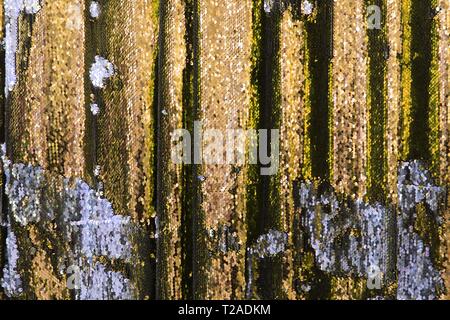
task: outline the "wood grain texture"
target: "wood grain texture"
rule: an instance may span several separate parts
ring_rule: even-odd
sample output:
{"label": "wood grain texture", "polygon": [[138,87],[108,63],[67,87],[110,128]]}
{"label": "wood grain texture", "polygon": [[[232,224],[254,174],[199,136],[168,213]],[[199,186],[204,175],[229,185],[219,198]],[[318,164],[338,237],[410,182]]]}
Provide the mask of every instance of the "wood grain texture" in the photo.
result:
{"label": "wood grain texture", "polygon": [[[228,0],[73,0],[43,1],[3,0],[0,7],[0,35],[5,44],[0,50],[2,189],[0,229],[0,299],[408,299],[445,299],[449,284],[449,122],[450,8],[447,0]],[[279,133],[278,167],[274,175],[261,175],[264,164],[250,162],[252,141],[246,130],[261,134],[265,128]],[[201,154],[191,154],[191,163],[174,163],[175,131],[183,128],[192,138],[185,144],[193,151],[200,148]],[[225,145],[229,138],[247,149],[232,152],[245,161],[227,162],[227,149],[217,153],[210,143]],[[369,21],[374,4],[379,10],[380,28],[371,28]],[[382,287],[373,289],[370,285],[373,268],[378,268]]]}

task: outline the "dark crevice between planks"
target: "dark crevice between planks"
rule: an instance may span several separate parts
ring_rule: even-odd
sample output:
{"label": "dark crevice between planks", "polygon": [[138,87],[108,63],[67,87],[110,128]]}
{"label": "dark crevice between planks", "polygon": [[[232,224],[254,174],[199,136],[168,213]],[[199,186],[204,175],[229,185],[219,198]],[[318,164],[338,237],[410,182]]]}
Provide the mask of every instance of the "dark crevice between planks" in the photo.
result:
{"label": "dark crevice between planks", "polygon": [[407,158],[422,160],[428,164],[431,159],[429,138],[430,132],[429,122],[427,121],[430,111],[429,105],[430,101],[429,87],[430,83],[430,71],[432,55],[431,50],[431,36],[430,38],[432,23],[432,0],[411,0],[411,21],[409,22],[411,26],[411,65],[412,81],[411,92],[412,104],[411,117],[410,152]]}
{"label": "dark crevice between planks", "polygon": [[309,58],[309,66],[308,64],[311,85],[310,96],[305,98],[310,100],[311,107],[310,130],[306,133],[310,136],[311,144],[311,154],[312,176],[326,182],[330,181],[330,166],[329,161],[330,145],[329,138],[330,134],[329,121],[331,110],[329,103],[329,98],[330,94],[329,90],[330,75],[329,71],[331,60],[333,54],[332,41],[332,23],[333,1],[327,0],[319,0],[317,3],[317,16],[315,20],[306,22],[307,42],[307,47]]}
{"label": "dark crevice between planks", "polygon": [[[155,238],[156,231],[156,224],[155,217],[151,216],[145,227],[144,233],[148,242],[143,250],[144,251],[146,267],[143,281],[145,284],[145,289],[147,294],[150,299],[154,299],[156,296],[157,265],[156,260],[157,242]],[[159,75],[159,64],[157,63],[159,60],[159,50],[157,50],[154,65],[154,75],[153,114],[153,119],[157,119],[158,109],[158,97]],[[157,152],[154,152],[153,157],[153,165],[152,169],[155,173],[153,176],[153,188],[154,192],[151,199],[152,207],[156,208],[157,177],[157,172],[156,168],[157,160]],[[158,127],[155,122],[153,129],[153,136],[157,138],[157,133]],[[154,147],[156,151],[157,149],[156,143]]]}
{"label": "dark crevice between planks", "polygon": [[104,110],[104,104],[99,93],[99,91],[94,89],[90,80],[89,73],[90,68],[95,58],[95,56],[100,54],[99,50],[101,42],[102,28],[102,19],[94,20],[90,18],[89,9],[90,2],[85,2],[85,44],[84,42],[85,57],[84,67],[85,72],[84,76],[85,86],[85,112],[86,116],[85,129],[85,138],[84,149],[86,162],[85,169],[86,167],[85,178],[90,184],[95,186],[98,182],[93,173],[97,162],[98,129],[97,118],[98,116],[92,114],[90,106],[92,103],[96,103],[99,107],[100,111]]}
{"label": "dark crevice between planks", "polygon": [[[260,106],[262,102],[261,94],[262,90],[261,78],[263,69],[263,65],[260,62],[263,56],[262,37],[262,16],[265,12],[262,10],[263,0],[254,0],[252,8],[252,36],[251,59],[251,72],[250,76],[251,86],[251,91],[249,119],[249,128],[257,130],[260,126]],[[255,243],[260,233],[258,227],[261,198],[260,189],[260,166],[256,164],[250,164],[248,167],[248,173],[246,190],[247,198],[246,204],[247,208],[246,225],[247,223],[247,240],[246,247],[249,248]],[[254,298],[256,294],[254,286],[255,273],[253,259],[253,255],[246,249],[246,282],[247,286],[246,291],[246,299]]]}
{"label": "dark crevice between planks", "polygon": [[[309,122],[307,134],[310,140],[310,152],[309,156],[311,160],[311,178],[319,183],[319,189],[325,191],[330,189],[330,170],[332,166],[330,153],[332,153],[330,141],[331,127],[332,123],[330,119],[332,113],[331,87],[331,72],[333,53],[333,0],[317,0],[316,16],[314,20],[305,19],[306,54],[308,57],[306,66],[310,84],[309,93],[305,98],[310,104],[310,118],[305,120]],[[295,246],[301,253],[299,258],[301,265],[301,271],[300,278],[311,286],[311,290],[306,295],[306,299],[326,299],[331,297],[331,277],[326,273],[320,270],[316,264],[314,251],[308,242],[306,232],[302,226],[300,217],[296,231],[300,232]],[[294,195],[298,197],[298,190]],[[296,292],[300,289],[296,286]]]}
{"label": "dark crevice between planks", "polygon": [[389,50],[386,37],[386,6],[384,0],[366,0],[366,6],[377,5],[381,10],[381,29],[367,29],[368,43],[369,70],[368,73],[368,97],[369,120],[368,118],[369,132],[368,183],[368,197],[371,202],[379,202],[384,203],[387,195],[386,185],[387,181],[387,164],[386,143],[386,128],[387,106],[385,97],[386,87],[386,62],[389,56]]}
{"label": "dark crevice between planks", "polygon": [[[381,29],[367,27],[368,75],[368,96],[367,100],[368,108],[368,152],[367,175],[368,179],[367,186],[367,200],[371,203],[380,203],[386,206],[391,206],[388,202],[388,188],[387,190],[388,177],[387,132],[388,106],[387,89],[387,62],[392,53],[388,43],[387,34],[387,3],[383,0],[366,0],[367,19],[369,19],[369,14],[374,14],[368,10],[368,6],[377,5],[381,10]],[[396,252],[392,252],[389,256],[390,262],[390,269],[385,279],[387,283],[382,290],[367,290],[366,288],[362,291],[362,295],[365,299],[372,298],[381,295],[392,298],[395,298],[389,290],[395,280],[397,257]],[[394,209],[389,212],[389,226],[393,236],[389,238],[389,244],[391,251],[397,248],[396,242],[397,226],[397,221]]]}
{"label": "dark crevice between planks", "polygon": [[[183,273],[182,276],[182,298],[187,299],[193,297],[193,246],[193,201],[196,192],[192,188],[194,178],[192,165],[186,164],[183,167],[183,202],[181,223],[182,229],[181,234],[182,256]],[[185,37],[186,43],[186,67],[183,71],[183,128],[186,128],[189,132],[193,133],[193,125],[195,120],[194,113],[194,48],[193,46],[195,37],[194,20],[195,0],[186,0],[185,5],[186,33]],[[190,149],[193,150],[193,144]]]}
{"label": "dark crevice between planks", "polygon": [[[258,8],[261,12],[261,45],[262,49],[260,83],[260,90],[261,99],[259,128],[268,130],[273,129],[278,129],[280,125],[280,68],[279,61],[281,8],[278,7],[279,2],[276,2],[271,13],[266,13],[262,6]],[[278,175],[273,176],[261,176],[259,187],[259,210],[256,229],[259,235],[265,234],[270,230],[280,230],[280,216],[278,208],[279,199],[278,194],[279,188],[277,179]],[[257,288],[260,298],[265,299],[272,299],[281,298],[282,288],[282,264],[281,257],[277,256],[263,259],[259,259],[258,269],[259,277],[257,280]]]}
{"label": "dark crevice between planks", "polygon": [[[167,19],[172,3],[163,0],[159,4],[159,15],[158,19],[159,23],[158,38],[158,61],[157,59],[158,83],[156,88],[157,96],[157,104],[155,117],[156,123],[156,182],[156,217],[159,221],[159,225],[165,228],[167,223],[170,223],[170,217],[166,207],[167,206],[165,197],[168,197],[168,188],[166,180],[173,182],[169,177],[164,176],[173,172],[163,172],[168,169],[164,162],[168,160],[165,156],[167,146],[165,145],[164,134],[168,134],[168,130],[165,125],[162,112],[165,108],[166,100],[165,92],[168,80],[166,75],[164,75],[166,64],[166,56],[170,41],[166,33]],[[172,249],[168,243],[170,239],[167,239],[168,234],[162,235],[160,233],[156,239],[156,257],[157,261],[156,266],[155,299],[171,299],[170,286],[170,280],[167,271],[169,264],[167,254],[174,254],[170,251],[166,252]]]}
{"label": "dark crevice between planks", "polygon": [[[204,299],[207,294],[207,289],[205,279],[205,269],[209,267],[207,264],[208,258],[208,253],[206,239],[203,235],[204,225],[204,213],[201,207],[202,199],[200,182],[198,178],[201,174],[201,165],[191,164],[192,172],[192,183],[191,187],[192,193],[192,203],[191,207],[192,213],[192,287],[193,299]],[[192,24],[193,70],[193,113],[194,120],[201,119],[200,108],[200,67],[200,15],[200,0],[192,0],[193,5],[192,9],[193,15]]]}

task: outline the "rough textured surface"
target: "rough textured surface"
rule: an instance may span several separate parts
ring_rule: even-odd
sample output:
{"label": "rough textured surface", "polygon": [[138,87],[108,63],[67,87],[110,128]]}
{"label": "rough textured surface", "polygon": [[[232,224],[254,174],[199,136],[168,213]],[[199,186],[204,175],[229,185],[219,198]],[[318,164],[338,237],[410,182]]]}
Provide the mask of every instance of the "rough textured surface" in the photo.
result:
{"label": "rough textured surface", "polygon": [[[13,231],[13,225],[18,224],[20,230],[32,224],[43,231],[51,224],[59,232],[58,238],[65,246],[60,248],[57,265],[61,282],[69,275],[66,271],[72,268],[78,281],[76,297],[83,299],[129,299],[135,296],[129,280],[120,273],[109,270],[102,259],[127,263],[134,263],[132,242],[133,234],[139,234],[129,217],[121,216],[114,214],[111,203],[101,197],[101,192],[92,189],[84,182],[78,179],[74,181],[45,171],[41,168],[20,164],[12,164],[4,156],[5,192],[9,199],[10,217],[7,222],[7,238],[6,245],[8,262],[4,269],[3,284],[8,297],[20,297],[23,293],[26,298],[29,292],[22,290],[22,284],[29,291],[33,283],[25,283],[28,279],[21,280],[21,274],[24,270],[23,257],[19,257],[18,243]],[[33,249],[36,244],[32,242],[30,255],[25,259],[38,259],[39,250]],[[57,189],[61,188],[57,194],[46,186],[50,184]],[[43,266],[37,263],[37,271]],[[48,289],[44,283],[42,290]],[[18,259],[22,259],[22,263],[18,264]]]}
{"label": "rough textured surface", "polygon": [[438,228],[442,228],[442,219],[439,215],[439,208],[445,207],[445,190],[433,184],[428,172],[424,170],[419,162],[402,163],[399,170],[398,187],[398,196],[400,203],[398,208],[387,208],[379,204],[372,205],[359,201],[339,200],[333,191],[318,193],[313,184],[301,184],[299,202],[304,211],[304,225],[309,235],[309,242],[315,253],[316,260],[320,269],[331,274],[368,278],[372,270],[379,270],[385,283],[392,282],[398,276],[397,299],[436,299],[443,291],[442,279],[437,265],[433,263],[432,251],[435,243],[427,243],[419,235],[419,205],[423,205],[429,216],[426,223]]}
{"label": "rough textured surface", "polygon": [[[0,233],[0,299],[438,299],[447,298],[450,284],[449,251],[449,69],[450,9],[448,0],[107,0],[2,0],[0,10],[1,59],[0,78],[2,165]],[[213,137],[195,140],[195,122],[200,120],[204,129],[279,129],[278,171],[269,177],[260,175],[263,165],[250,163],[250,154],[238,154],[248,161],[213,165],[192,157],[193,163],[173,163],[174,130],[185,129],[191,133],[190,147],[204,147],[205,160],[214,153],[207,145]],[[374,5],[379,7],[381,28],[370,28],[368,13]]]}

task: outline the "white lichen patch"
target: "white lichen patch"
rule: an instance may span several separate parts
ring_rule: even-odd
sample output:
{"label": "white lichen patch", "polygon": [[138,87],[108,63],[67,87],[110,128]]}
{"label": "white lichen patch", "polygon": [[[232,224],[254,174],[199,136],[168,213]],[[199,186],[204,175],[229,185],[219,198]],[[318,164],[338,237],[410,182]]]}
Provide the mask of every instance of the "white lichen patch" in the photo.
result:
{"label": "white lichen patch", "polygon": [[[128,260],[131,256],[131,246],[129,236],[131,229],[131,222],[129,217],[121,216],[114,213],[111,203],[105,199],[99,198],[96,191],[81,180],[77,179],[73,188],[66,187],[66,191],[63,215],[64,224],[70,228],[68,230],[71,235],[75,232],[78,239],[77,246],[83,256],[90,258],[97,256],[105,256],[115,259],[121,259]],[[70,181],[66,180],[64,184],[68,185]]]}
{"label": "white lichen patch", "polygon": [[[365,205],[361,208],[361,227],[362,247],[366,249],[363,257],[362,268],[358,269],[359,273],[369,274],[371,269],[374,268],[378,269],[384,274],[388,274],[390,266],[388,257],[392,248],[389,243],[390,234],[391,234],[394,228],[390,228],[390,219],[393,219],[393,212],[378,204],[373,206]],[[352,248],[350,248],[350,255],[352,252]]]}
{"label": "white lichen patch", "polygon": [[12,91],[17,81],[16,66],[16,53],[18,46],[18,20],[21,12],[25,12],[27,14],[36,14],[41,8],[39,0],[5,0],[4,2],[5,26],[4,24],[5,36],[3,41],[5,50],[5,94],[7,98],[10,91]]}
{"label": "white lichen patch", "polygon": [[90,14],[91,18],[93,18],[95,19],[99,17],[101,13],[101,11],[100,4],[96,1],[91,1],[89,9]]}
{"label": "white lichen patch", "polygon": [[101,167],[98,165],[96,165],[94,169],[94,173],[93,171],[95,177],[98,177],[100,174]]}
{"label": "white lichen patch", "polygon": [[379,270],[381,279],[393,280],[398,276],[398,287],[397,298],[402,299],[435,299],[442,290],[442,281],[439,271],[430,258],[430,248],[418,234],[414,226],[417,213],[416,207],[420,204],[426,205],[430,220],[438,226],[441,222],[439,211],[446,194],[445,189],[437,186],[433,182],[430,174],[419,161],[405,162],[399,167],[398,182],[398,193],[399,203],[398,208],[388,207],[378,204],[367,204],[360,200],[355,201],[342,199],[338,200],[338,196],[330,190],[318,193],[316,186],[311,183],[302,183],[299,190],[299,202],[302,212],[302,223],[307,232],[309,243],[315,253],[316,263],[321,270],[336,275],[367,277],[374,269]]}
{"label": "white lichen patch", "polygon": [[425,169],[422,163],[418,161],[403,162],[399,169],[398,180],[398,194],[400,210],[401,215],[398,216],[397,227],[399,231],[398,236],[398,260],[397,264],[398,276],[398,284],[397,299],[425,300],[436,299],[443,288],[443,281],[439,272],[433,264],[430,254],[430,249],[414,230],[414,222],[417,218],[416,206],[421,203],[425,204],[428,208],[429,217],[436,225],[440,225],[439,209],[444,202],[446,194],[445,188],[439,187],[434,184],[429,171]]}
{"label": "white lichen patch", "polygon": [[89,75],[93,86],[97,88],[103,88],[107,79],[113,76],[115,71],[114,67],[112,63],[106,59],[100,56],[95,56],[95,60],[90,69]]}
{"label": "white lichen patch", "polygon": [[308,15],[312,14],[312,13],[314,9],[314,5],[310,2],[311,1],[305,0],[302,3],[302,10],[303,14]]}
{"label": "white lichen patch", "polygon": [[35,14],[40,11],[41,7],[40,2],[39,0],[23,0],[23,8],[26,14]]}
{"label": "white lichen patch", "polygon": [[17,240],[15,235],[12,231],[10,226],[8,226],[7,236],[6,241],[6,264],[3,269],[3,277],[1,280],[1,285],[3,288],[5,293],[10,297],[14,297],[20,295],[22,292],[22,282],[19,274],[17,270],[17,263],[19,256],[19,252],[17,244]]}
{"label": "white lichen patch", "polygon": [[[334,243],[337,236],[337,229],[340,226],[332,222],[338,215],[339,204],[334,194],[327,194],[319,195],[315,193],[314,186],[310,183],[302,183],[299,194],[301,208],[304,208],[303,224],[308,232],[309,240],[311,246],[315,252],[317,263],[323,271],[333,272],[336,268],[336,257]],[[320,212],[315,209],[320,206],[330,206],[330,212]]]}
{"label": "white lichen patch", "polygon": [[100,110],[97,104],[93,103],[95,104],[91,104],[90,107],[91,112],[94,116],[98,115],[98,114]]}
{"label": "white lichen patch", "polygon": [[257,240],[255,244],[251,249],[251,253],[256,255],[261,258],[271,257],[276,255],[282,252],[284,252],[287,244],[287,234],[276,230],[270,230],[269,232],[260,236]]}
{"label": "white lichen patch", "polygon": [[270,13],[273,9],[274,5],[274,2],[277,0],[264,0],[264,10],[266,13]]}
{"label": "white lichen patch", "polygon": [[399,221],[399,227],[401,231],[399,235],[399,258],[397,263],[398,275],[398,280],[397,299],[402,300],[430,300],[437,299],[444,285],[440,274],[431,261],[430,250],[424,243],[417,234],[409,230],[404,229],[404,224],[401,218]]}
{"label": "white lichen patch", "polygon": [[105,266],[100,263],[96,263],[91,266],[81,270],[81,287],[79,292],[76,297],[81,300],[129,300],[134,298],[133,288],[129,280],[124,277],[121,273],[113,271],[107,270]]}
{"label": "white lichen patch", "polygon": [[[239,251],[241,247],[241,243],[240,242],[237,234],[230,225],[219,225],[217,228],[211,229],[206,233],[208,233],[208,237],[210,241],[210,248],[209,250],[211,254],[225,254],[231,251]],[[159,231],[159,224],[158,222],[157,227]]]}
{"label": "white lichen patch", "polygon": [[[15,164],[10,167],[4,165],[4,170],[6,173],[6,177],[5,192],[9,200],[9,207],[15,221],[19,222],[23,226],[33,222],[38,222],[41,218],[41,214],[40,214],[42,206],[41,199],[41,192],[44,180],[43,170],[38,167],[34,167],[30,165],[26,165],[19,163],[21,164]],[[47,219],[52,217],[46,216]]]}
{"label": "white lichen patch", "polygon": [[403,162],[399,170],[398,181],[398,193],[399,201],[402,212],[407,212],[414,208],[419,203],[423,201],[429,206],[432,211],[436,211],[445,193],[444,188],[436,186],[433,184],[430,172],[424,169],[423,165],[418,161],[413,161],[409,162]]}
{"label": "white lichen patch", "polygon": [[[81,270],[94,278],[85,280],[85,288],[94,288],[91,293],[82,294],[81,297],[117,299],[126,299],[131,297],[132,291],[128,279],[118,272],[106,271],[100,266],[95,264],[96,258],[101,257],[112,260],[120,260],[124,263],[130,263],[133,256],[132,251],[131,236],[139,232],[138,227],[132,223],[130,217],[115,214],[111,204],[108,200],[101,198],[98,191],[92,188],[85,182],[79,179],[69,179],[46,171],[39,167],[21,164],[12,164],[4,154],[2,158],[6,181],[5,188],[9,201],[9,219],[19,228],[32,224],[40,228],[47,228],[50,223],[58,226],[60,241],[65,241],[70,244],[71,250],[62,254],[58,257],[63,265],[73,265],[72,261],[78,261]],[[10,232],[8,236],[8,263],[2,285],[10,292],[15,293],[18,282],[14,272],[19,251],[15,243],[15,236]]]}
{"label": "white lichen patch", "polygon": [[17,80],[16,69],[16,54],[18,43],[18,20],[23,4],[23,0],[5,0],[4,3],[5,25],[5,36],[4,40],[5,54],[5,94],[7,98],[10,91],[12,91],[14,87]]}

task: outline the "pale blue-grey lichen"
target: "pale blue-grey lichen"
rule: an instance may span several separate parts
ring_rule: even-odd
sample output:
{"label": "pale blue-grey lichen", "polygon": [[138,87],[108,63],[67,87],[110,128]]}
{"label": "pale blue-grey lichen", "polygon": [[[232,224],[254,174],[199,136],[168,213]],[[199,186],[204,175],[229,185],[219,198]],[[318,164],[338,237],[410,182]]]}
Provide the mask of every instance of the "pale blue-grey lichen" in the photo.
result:
{"label": "pale blue-grey lichen", "polygon": [[397,208],[379,204],[369,204],[359,200],[355,201],[338,197],[331,189],[319,192],[313,183],[302,183],[299,190],[299,203],[302,213],[302,224],[306,230],[308,241],[315,253],[316,262],[320,269],[335,275],[367,277],[374,268],[380,270],[382,278],[390,280],[397,279],[398,286],[397,299],[433,299],[438,297],[443,287],[442,279],[437,267],[430,257],[430,248],[418,234],[414,227],[414,223],[417,217],[416,205],[425,204],[432,220],[439,226],[442,222],[438,209],[445,203],[446,188],[439,187],[434,184],[430,174],[419,161],[401,163],[398,174],[398,194],[399,204]]}
{"label": "pale blue-grey lichen", "polygon": [[433,212],[437,211],[442,200],[442,198],[445,193],[444,188],[434,185],[429,171],[424,169],[423,165],[419,161],[403,162],[399,168],[398,185],[398,195],[401,212],[407,212],[415,207],[418,203],[425,202]]}
{"label": "pale blue-grey lichen", "polygon": [[114,214],[111,203],[105,199],[98,197],[97,191],[93,189],[84,181],[77,178],[73,187],[69,187],[69,179],[65,179],[66,191],[63,214],[63,223],[71,234],[75,233],[78,237],[78,243],[79,249],[84,256],[90,258],[94,256],[107,256],[116,259],[129,259],[131,255],[131,248],[129,236],[131,229],[131,221],[129,217],[122,216]]}
{"label": "pale blue-grey lichen", "polygon": [[35,14],[40,11],[41,7],[40,0],[23,0],[23,10],[24,10],[26,14]]}
{"label": "pale blue-grey lichen", "polygon": [[[20,229],[32,224],[45,228],[48,222],[56,223],[61,232],[58,236],[64,239],[70,246],[70,252],[65,253],[64,262],[59,269],[64,270],[66,266],[76,264],[80,268],[82,275],[81,287],[76,296],[82,299],[131,299],[134,292],[130,281],[119,272],[108,270],[95,259],[103,256],[111,261],[119,259],[128,264],[133,257],[132,242],[132,234],[139,231],[137,227],[129,217],[115,214],[110,202],[101,197],[101,191],[92,188],[85,182],[80,179],[71,179],[56,175],[41,168],[23,164],[12,164],[4,154],[2,158],[4,171],[6,178],[5,191],[9,201],[9,219]],[[20,253],[15,242],[13,231],[8,231],[8,263],[4,271],[5,275],[2,282],[5,291],[15,295],[19,293],[18,281],[15,275],[16,269],[15,265]]]}
{"label": "pale blue-grey lichen", "polygon": [[270,13],[273,9],[275,0],[264,0],[264,9],[266,13]]}
{"label": "pale blue-grey lichen", "polygon": [[100,110],[98,104],[96,104],[94,103],[90,105],[90,109],[92,114],[95,116],[99,114]]}
{"label": "pale blue-grey lichen", "polygon": [[444,204],[446,193],[446,189],[434,185],[430,172],[426,170],[421,162],[418,161],[404,162],[399,169],[398,182],[398,194],[400,205],[400,213],[397,218],[398,232],[398,258],[397,262],[398,276],[398,282],[397,299],[408,299],[421,300],[434,299],[438,297],[443,288],[443,281],[439,272],[433,262],[430,255],[431,248],[420,237],[414,229],[414,223],[417,218],[417,211],[414,207],[423,202],[427,207],[428,218],[438,226],[442,224],[442,220],[439,214],[439,210]]}
{"label": "pale blue-grey lichen", "polygon": [[389,255],[393,252],[389,240],[391,230],[393,215],[392,211],[378,204],[369,205],[361,201],[353,201],[339,200],[335,194],[329,191],[319,195],[312,183],[303,183],[300,189],[300,202],[302,209],[303,224],[307,232],[310,244],[315,253],[318,266],[324,271],[339,275],[348,275],[364,277],[368,274],[370,268],[374,267],[378,268],[384,273],[388,273],[391,269]]}
{"label": "pale blue-grey lichen", "polygon": [[41,8],[39,0],[4,0],[5,28],[4,46],[5,50],[5,96],[8,96],[10,91],[12,91],[17,81],[16,68],[16,53],[18,46],[18,20],[21,13],[24,12],[27,14],[36,14]]}
{"label": "pale blue-grey lichen", "polygon": [[93,86],[100,89],[104,87],[106,80],[114,75],[115,71],[114,65],[106,59],[102,57],[97,55],[94,62],[91,66],[89,73],[90,79]]}
{"label": "pale blue-grey lichen", "polygon": [[285,251],[286,248],[288,235],[286,233],[275,230],[269,230],[269,232],[260,236],[255,243],[250,249],[250,253],[260,258],[273,257],[280,253]]}
{"label": "pale blue-grey lichen", "polygon": [[81,269],[81,287],[77,294],[77,298],[81,300],[129,300],[134,298],[133,288],[129,280],[122,275],[121,273],[109,270],[105,266],[100,263],[95,263],[93,264]]}
{"label": "pale blue-grey lichen", "polygon": [[89,8],[89,10],[91,18],[96,19],[100,16],[101,11],[100,4],[96,1],[91,1]]}
{"label": "pale blue-grey lichen", "polygon": [[251,299],[253,296],[253,277],[254,259],[265,259],[269,258],[274,257],[282,253],[287,249],[288,241],[288,234],[280,231],[271,229],[266,233],[259,236],[254,244],[247,248],[246,257],[247,280],[246,289],[246,295],[247,299]]}
{"label": "pale blue-grey lichen", "polygon": [[27,225],[28,223],[37,222],[42,218],[42,214],[46,214],[45,219],[51,219],[52,217],[47,215],[50,212],[42,212],[41,194],[44,180],[43,171],[41,168],[19,163],[20,164],[13,164],[10,168],[5,166],[6,177],[5,192],[9,200],[9,209],[15,220],[23,226]]}
{"label": "pale blue-grey lichen", "polygon": [[[402,230],[399,235],[399,255],[397,263],[398,273],[398,282],[397,299],[406,300],[429,300],[437,298],[443,287],[443,281],[440,273],[433,264],[430,255],[430,248],[424,244],[423,240],[415,233],[411,230]],[[402,218],[398,224],[403,224]]]}
{"label": "pale blue-grey lichen", "polygon": [[312,14],[313,10],[314,10],[314,6],[310,1],[306,0],[304,0],[302,3],[302,13],[306,15],[308,15]]}
{"label": "pale blue-grey lichen", "polygon": [[3,269],[3,277],[1,280],[1,285],[3,288],[5,293],[10,297],[12,297],[20,295],[22,291],[22,282],[19,274],[17,268],[17,262],[19,258],[19,252],[17,244],[17,240],[15,235],[10,226],[8,225],[7,229],[6,248],[6,263]]}

